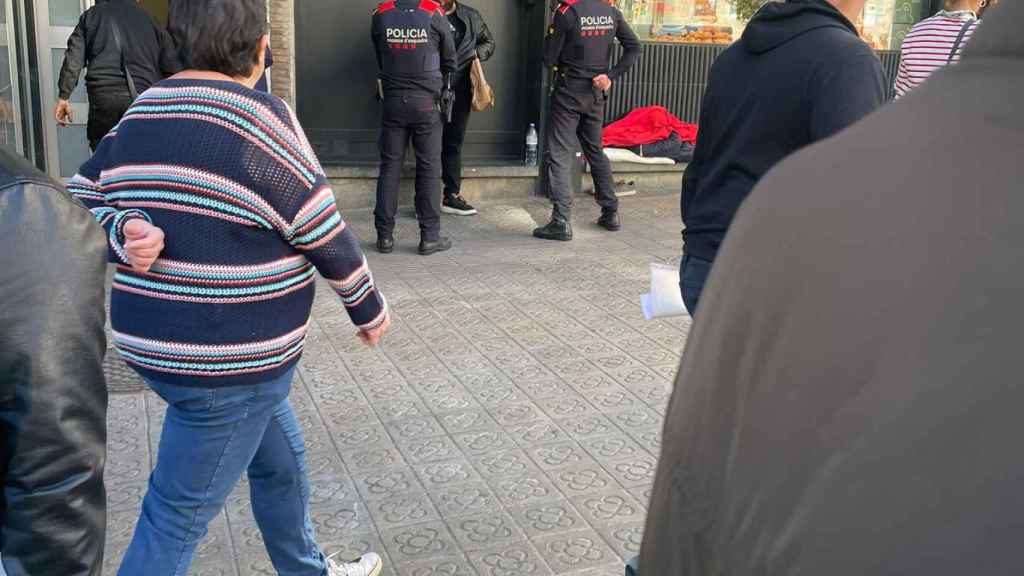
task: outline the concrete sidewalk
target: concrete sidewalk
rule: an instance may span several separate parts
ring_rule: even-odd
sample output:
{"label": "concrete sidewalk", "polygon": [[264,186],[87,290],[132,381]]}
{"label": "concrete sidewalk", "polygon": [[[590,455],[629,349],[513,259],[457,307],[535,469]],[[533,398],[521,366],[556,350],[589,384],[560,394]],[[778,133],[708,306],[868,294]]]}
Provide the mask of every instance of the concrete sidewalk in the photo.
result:
{"label": "concrete sidewalk", "polygon": [[[475,218],[444,217],[445,232],[456,242],[453,251],[424,259],[414,254],[419,235],[409,213],[399,223],[397,252],[385,257],[372,252],[372,215],[364,211],[345,214],[365,242],[372,268],[394,310],[395,325],[382,348],[373,350],[361,347],[339,301],[321,285],[306,352],[291,398],[305,432],[313,489],[313,513],[319,540],[329,553],[341,550],[352,557],[371,549],[385,557],[387,576],[530,576],[534,575],[621,576],[625,559],[637,553],[660,444],[662,418],[689,328],[689,321],[643,321],[638,296],[648,288],[650,261],[677,263],[680,247],[677,195],[622,200],[623,232],[607,233],[594,226],[599,211],[586,198],[579,202],[573,243],[546,243],[529,237],[533,226],[546,221],[550,206],[538,199],[519,206],[485,206]],[[110,508],[106,574],[113,575],[131,536],[156,452],[163,415],[161,400],[150,392],[112,394],[107,475]],[[249,507],[247,486],[243,482],[212,526],[191,573],[204,576],[274,575]],[[138,381],[113,358],[109,364],[113,389],[128,389]]]}

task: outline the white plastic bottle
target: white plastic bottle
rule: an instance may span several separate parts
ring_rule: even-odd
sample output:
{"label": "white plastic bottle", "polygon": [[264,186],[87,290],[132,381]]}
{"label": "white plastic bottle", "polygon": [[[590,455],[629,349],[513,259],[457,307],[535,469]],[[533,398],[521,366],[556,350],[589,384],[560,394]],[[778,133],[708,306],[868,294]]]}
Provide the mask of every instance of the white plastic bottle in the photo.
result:
{"label": "white plastic bottle", "polygon": [[538,153],[539,139],[535,124],[531,123],[529,126],[526,136],[526,157],[525,162],[527,166],[538,166]]}

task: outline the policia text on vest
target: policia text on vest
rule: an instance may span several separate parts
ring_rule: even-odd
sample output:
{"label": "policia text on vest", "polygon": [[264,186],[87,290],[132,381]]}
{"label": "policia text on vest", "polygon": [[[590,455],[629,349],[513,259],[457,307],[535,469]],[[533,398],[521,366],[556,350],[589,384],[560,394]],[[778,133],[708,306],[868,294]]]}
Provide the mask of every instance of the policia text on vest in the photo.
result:
{"label": "policia text on vest", "polygon": [[[614,193],[610,161],[603,154],[602,143],[604,110],[608,88],[634,65],[641,52],[641,43],[624,19],[620,11],[605,0],[561,0],[553,12],[544,48],[544,62],[554,75],[546,144],[549,191],[553,206],[550,223],[533,231],[535,236],[542,239],[567,241],[572,239],[571,217],[572,193],[570,173],[577,138],[590,165],[595,187],[595,198],[603,210],[598,225],[610,231],[619,230],[618,201]],[[615,39],[625,48],[623,58],[610,70],[608,65]]]}
{"label": "policia text on vest", "polygon": [[416,156],[415,206],[421,233],[419,252],[426,255],[449,249],[452,243],[440,232],[442,126],[441,111],[442,92],[456,68],[456,52],[449,24],[440,5],[432,0],[390,0],[379,5],[373,14],[371,34],[379,69],[379,84],[383,107],[381,135],[379,144],[381,156],[375,213],[378,250],[386,254],[394,249],[393,234],[397,209],[401,170],[407,145],[411,140]]}

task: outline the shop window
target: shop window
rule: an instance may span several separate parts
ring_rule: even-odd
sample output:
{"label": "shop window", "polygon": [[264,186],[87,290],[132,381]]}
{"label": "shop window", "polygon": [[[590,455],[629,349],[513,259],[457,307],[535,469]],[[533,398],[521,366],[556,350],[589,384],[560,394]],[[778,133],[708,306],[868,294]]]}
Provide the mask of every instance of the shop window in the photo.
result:
{"label": "shop window", "polygon": [[[763,2],[759,0],[614,0],[642,40],[649,42],[690,44],[708,44],[727,45],[739,38],[746,24]],[[877,50],[897,50],[907,32],[920,18],[923,9],[922,0],[868,0],[863,15],[855,23],[861,31],[863,39]]]}

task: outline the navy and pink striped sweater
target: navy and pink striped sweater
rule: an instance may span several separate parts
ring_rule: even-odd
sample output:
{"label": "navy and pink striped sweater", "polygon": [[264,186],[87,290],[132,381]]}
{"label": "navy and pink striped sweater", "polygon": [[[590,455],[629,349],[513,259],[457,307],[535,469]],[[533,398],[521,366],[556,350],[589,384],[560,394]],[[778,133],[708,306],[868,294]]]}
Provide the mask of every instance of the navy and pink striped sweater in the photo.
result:
{"label": "navy and pink striped sweater", "polygon": [[[115,343],[122,357],[145,377],[174,384],[209,387],[258,383],[279,377],[300,359],[314,296],[314,267],[340,296],[354,324],[365,330],[379,325],[387,315],[386,303],[374,283],[357,239],[339,215],[329,184],[293,113],[283,101],[232,82],[171,79],[145,91],[68,186],[108,231],[111,259],[118,266],[113,281],[111,317]],[[122,246],[124,224],[132,217],[146,218],[165,231],[165,249],[148,274],[135,272],[128,266]]]}

